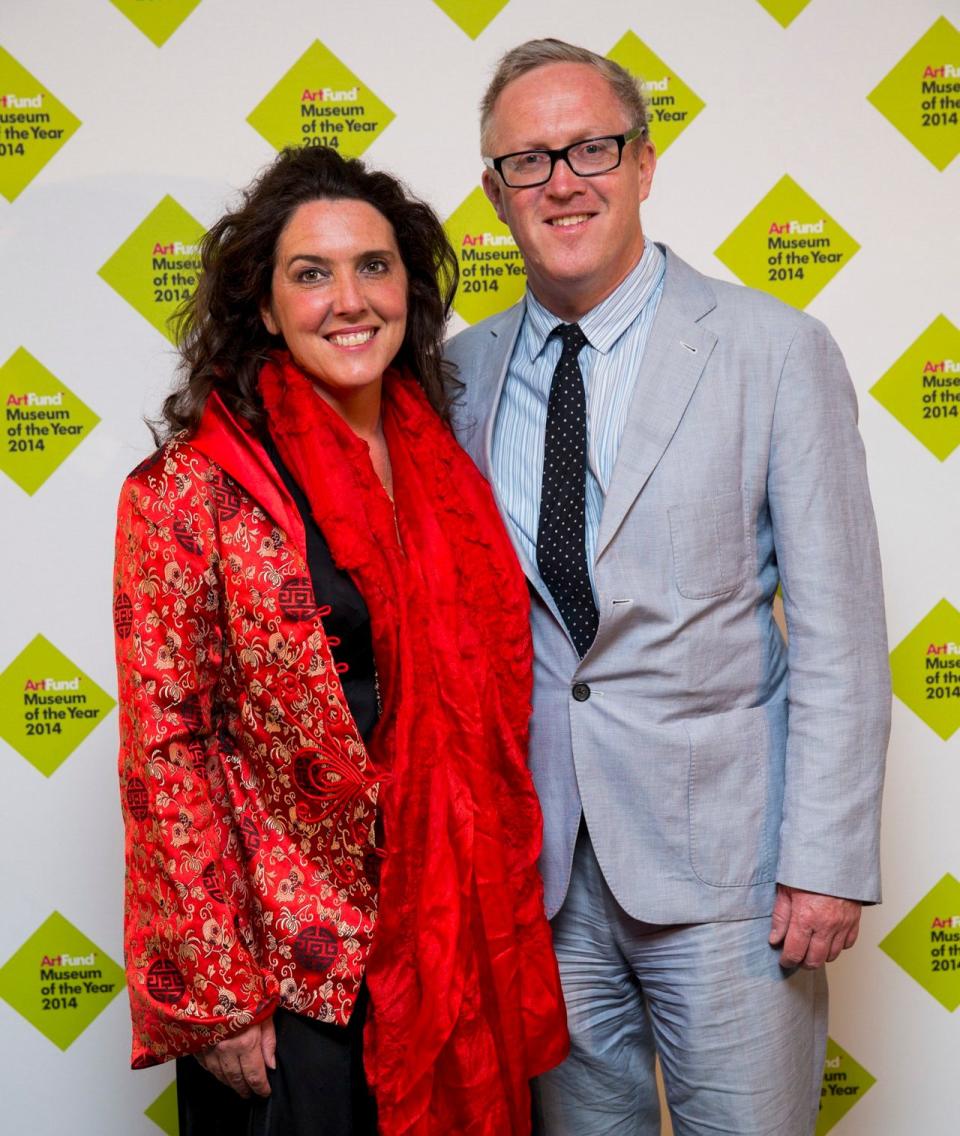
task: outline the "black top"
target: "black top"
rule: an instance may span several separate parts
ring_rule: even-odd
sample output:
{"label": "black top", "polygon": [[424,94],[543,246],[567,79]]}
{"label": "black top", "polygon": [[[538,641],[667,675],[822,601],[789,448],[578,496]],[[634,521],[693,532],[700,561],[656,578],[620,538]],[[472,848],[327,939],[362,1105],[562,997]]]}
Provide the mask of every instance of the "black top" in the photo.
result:
{"label": "black top", "polygon": [[272,438],[267,435],[261,438],[268,455],[291,495],[303,522],[306,535],[307,563],[317,606],[329,606],[331,612],[321,618],[350,711],[363,738],[367,740],[379,717],[377,686],[369,615],[364,599],[349,574],[335,565],[323,533],[312,514],[307,497],[283,462]]}

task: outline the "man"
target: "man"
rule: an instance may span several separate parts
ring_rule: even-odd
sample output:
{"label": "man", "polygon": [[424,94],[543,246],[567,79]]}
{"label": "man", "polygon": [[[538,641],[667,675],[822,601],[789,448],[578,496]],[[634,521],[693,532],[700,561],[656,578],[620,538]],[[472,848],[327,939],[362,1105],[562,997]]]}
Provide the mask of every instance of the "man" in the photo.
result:
{"label": "man", "polygon": [[[542,868],[572,1032],[571,1058],[538,1082],[542,1125],[549,1136],[659,1133],[653,1054],[659,1053],[675,1134],[810,1136],[815,1123],[826,1036],[826,987],[823,966],[856,940],[861,902],[878,902],[878,813],[889,718],[889,683],[877,543],[852,388],[837,347],[822,324],[770,297],[705,277],[643,235],[639,213],[656,166],[641,95],[627,71],[595,54],[551,39],[527,43],[504,56],[482,103],[483,185],[524,256],[529,290],[521,304],[460,334],[448,348],[465,384],[458,410],[459,435],[491,482],[530,581],[537,666],[530,761],[546,818]],[[780,584],[790,636],[786,647],[772,616]]]}

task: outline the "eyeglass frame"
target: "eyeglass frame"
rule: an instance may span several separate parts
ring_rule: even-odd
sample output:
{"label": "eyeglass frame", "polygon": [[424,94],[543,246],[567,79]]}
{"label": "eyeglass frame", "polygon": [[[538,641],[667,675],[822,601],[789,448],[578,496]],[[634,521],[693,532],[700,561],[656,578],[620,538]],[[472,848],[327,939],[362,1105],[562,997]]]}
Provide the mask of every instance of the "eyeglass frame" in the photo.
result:
{"label": "eyeglass frame", "polygon": [[[640,136],[646,138],[647,128],[635,127],[624,133],[597,136],[579,140],[563,148],[558,149],[536,148],[512,152],[496,157],[483,156],[482,160],[485,166],[497,173],[506,187],[514,189],[532,188],[547,184],[551,179],[558,161],[564,161],[575,176],[589,178],[603,175],[618,169],[622,162],[622,155],[626,145]],[[609,140],[617,142],[618,152],[616,163],[609,168],[591,173],[580,173],[574,169],[569,160],[569,152],[577,147],[593,142]],[[539,181],[517,185],[509,182],[503,172],[502,163],[512,157],[532,153],[549,155],[551,163],[549,171],[546,177]]]}

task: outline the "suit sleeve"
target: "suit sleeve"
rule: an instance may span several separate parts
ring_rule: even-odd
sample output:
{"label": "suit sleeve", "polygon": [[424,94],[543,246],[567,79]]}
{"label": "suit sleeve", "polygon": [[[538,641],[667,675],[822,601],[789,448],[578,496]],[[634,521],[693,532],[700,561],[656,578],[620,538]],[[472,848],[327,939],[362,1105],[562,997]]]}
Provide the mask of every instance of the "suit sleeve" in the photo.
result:
{"label": "suit sleeve", "polygon": [[879,844],[880,802],[890,722],[890,678],[877,534],[867,481],[864,450],[857,426],[856,396],[839,349],[822,323],[805,317],[787,350],[774,411],[768,481],[768,496],[788,630],[789,715],[778,882],[801,889],[868,902],[880,901]]}
{"label": "suit sleeve", "polygon": [[148,473],[134,474],[124,486],[119,504],[114,581],[114,605],[121,731],[119,770],[126,843],[125,952],[133,1027],[133,1066],[142,1067],[204,1048],[268,1016],[274,1010],[276,981],[259,970],[237,928],[242,873],[225,870],[231,836],[216,805],[211,784],[220,760],[215,695],[222,659],[221,607],[214,505],[199,476],[161,455]]}

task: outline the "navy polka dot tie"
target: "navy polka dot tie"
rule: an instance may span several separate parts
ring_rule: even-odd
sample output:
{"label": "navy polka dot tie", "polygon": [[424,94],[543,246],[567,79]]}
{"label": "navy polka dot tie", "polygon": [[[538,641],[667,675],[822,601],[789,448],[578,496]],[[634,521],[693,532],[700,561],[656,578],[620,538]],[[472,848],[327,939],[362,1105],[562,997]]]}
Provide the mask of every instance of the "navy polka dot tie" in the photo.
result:
{"label": "navy polka dot tie", "polygon": [[537,564],[542,578],[554,599],[579,654],[583,656],[595,637],[598,620],[588,569],[585,546],[585,497],[587,452],[585,391],[577,356],[588,341],[578,324],[560,324],[554,330],[563,343],[561,356],[553,375],[548,400],[540,510],[537,538]]}

